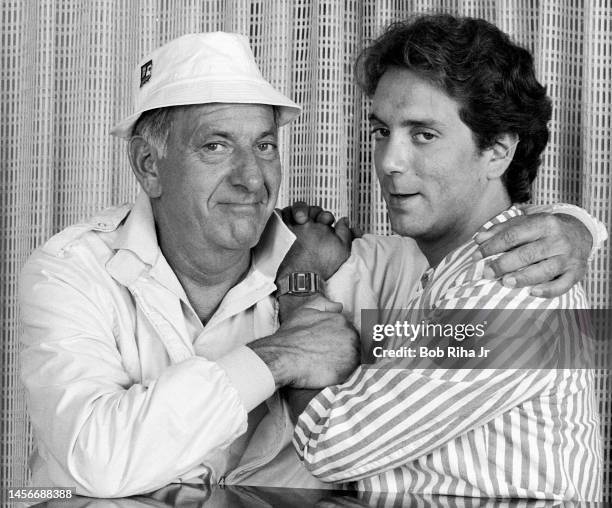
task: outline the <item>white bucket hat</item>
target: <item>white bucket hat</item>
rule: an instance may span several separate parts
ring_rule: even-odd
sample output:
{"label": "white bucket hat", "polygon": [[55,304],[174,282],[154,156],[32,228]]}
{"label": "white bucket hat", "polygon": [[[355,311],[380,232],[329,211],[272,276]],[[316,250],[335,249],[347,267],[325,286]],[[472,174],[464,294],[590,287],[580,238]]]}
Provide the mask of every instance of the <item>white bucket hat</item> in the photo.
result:
{"label": "white bucket hat", "polygon": [[282,125],[291,121],[300,113],[301,107],[274,89],[263,77],[255,61],[246,36],[221,32],[184,35],[169,42],[141,60],[136,70],[134,78],[134,100],[135,112],[122,120],[111,129],[111,134],[121,138],[129,138],[136,122],[143,112],[157,108],[182,105],[216,103],[263,104],[279,106],[278,124]]}

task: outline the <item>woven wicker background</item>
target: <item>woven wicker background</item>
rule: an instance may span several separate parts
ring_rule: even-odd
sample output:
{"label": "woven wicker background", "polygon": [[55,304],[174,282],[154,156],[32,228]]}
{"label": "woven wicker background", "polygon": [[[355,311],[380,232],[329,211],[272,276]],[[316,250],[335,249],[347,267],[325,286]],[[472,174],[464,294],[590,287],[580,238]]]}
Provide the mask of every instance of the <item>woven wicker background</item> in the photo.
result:
{"label": "woven wicker background", "polygon": [[[353,85],[352,64],[360,47],[390,21],[418,12],[442,10],[489,19],[535,53],[540,79],[547,84],[554,103],[553,134],[537,184],[536,202],[563,201],[580,205],[608,225],[612,225],[610,166],[612,145],[612,3],[607,0],[564,1],[536,0],[416,0],[412,1],[390,0],[161,0],[153,1],[85,0],[2,0],[0,39],[0,245],[1,353],[0,490],[27,484],[26,458],[32,444],[17,369],[19,327],[15,303],[18,272],[31,251],[58,230],[104,207],[133,199],[138,188],[130,172],[122,143],[108,136],[109,126],[131,109],[129,77],[133,66],[144,53],[170,39],[189,32],[216,30],[236,31],[248,35],[265,76],[305,108],[300,118],[282,133],[284,176],[281,205],[299,199],[318,203],[339,214],[345,214],[371,232],[388,233],[386,216],[372,170],[365,112],[367,104]],[[586,284],[594,308],[609,308],[611,279],[610,241],[593,263]],[[599,385],[607,461],[605,482],[608,499],[612,499],[612,410],[610,373],[601,369]],[[608,324],[601,333],[612,335]]]}

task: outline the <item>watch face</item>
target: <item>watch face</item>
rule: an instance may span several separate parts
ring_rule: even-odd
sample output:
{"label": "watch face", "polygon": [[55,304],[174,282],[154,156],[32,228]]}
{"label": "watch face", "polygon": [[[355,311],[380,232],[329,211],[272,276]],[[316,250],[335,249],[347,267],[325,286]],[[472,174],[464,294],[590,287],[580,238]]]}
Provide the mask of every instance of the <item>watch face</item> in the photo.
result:
{"label": "watch face", "polygon": [[310,285],[306,283],[311,281],[307,277],[307,273],[295,273],[293,278],[294,286],[293,290],[299,292],[310,291]]}
{"label": "watch face", "polygon": [[310,272],[294,272],[289,275],[289,287],[288,294],[310,295],[319,291],[319,278],[318,274]]}

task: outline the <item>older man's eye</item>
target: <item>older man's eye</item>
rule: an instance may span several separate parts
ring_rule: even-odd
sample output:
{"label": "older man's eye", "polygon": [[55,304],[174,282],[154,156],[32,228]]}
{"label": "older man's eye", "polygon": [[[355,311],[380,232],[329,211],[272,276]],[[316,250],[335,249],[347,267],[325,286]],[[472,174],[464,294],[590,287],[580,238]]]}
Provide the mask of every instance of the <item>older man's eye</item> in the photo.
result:
{"label": "older man's eye", "polygon": [[209,152],[218,152],[222,150],[224,146],[220,143],[214,142],[212,143],[208,143],[204,145],[204,149]]}
{"label": "older man's eye", "polygon": [[268,153],[276,150],[277,146],[276,144],[269,142],[265,142],[263,143],[259,143],[258,145],[258,149],[262,152]]}

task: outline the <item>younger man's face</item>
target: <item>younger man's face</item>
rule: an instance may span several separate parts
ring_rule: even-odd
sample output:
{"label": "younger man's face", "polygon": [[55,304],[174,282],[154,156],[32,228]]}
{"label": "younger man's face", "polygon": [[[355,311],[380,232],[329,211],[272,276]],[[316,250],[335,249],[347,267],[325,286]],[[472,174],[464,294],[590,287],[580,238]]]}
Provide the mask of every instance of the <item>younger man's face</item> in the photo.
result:
{"label": "younger man's face", "polygon": [[485,174],[488,159],[477,147],[471,131],[459,117],[459,104],[444,92],[412,71],[398,67],[392,67],[382,76],[375,91],[370,118],[375,141],[374,157],[376,169],[394,232],[426,241],[439,241],[441,237],[455,238],[468,228],[479,227],[478,209],[487,181]]}

